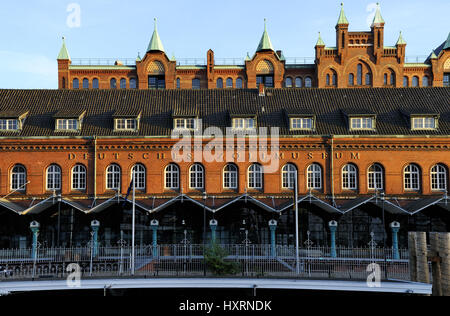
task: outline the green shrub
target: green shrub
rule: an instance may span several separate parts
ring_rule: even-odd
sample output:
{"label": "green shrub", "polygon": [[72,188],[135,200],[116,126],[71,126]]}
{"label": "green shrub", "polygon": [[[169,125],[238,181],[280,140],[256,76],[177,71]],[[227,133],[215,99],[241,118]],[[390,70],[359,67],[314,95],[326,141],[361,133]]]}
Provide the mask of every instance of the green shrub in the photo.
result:
{"label": "green shrub", "polygon": [[221,276],[224,275],[233,275],[238,273],[239,269],[239,265],[235,262],[226,261],[225,259],[228,255],[225,249],[224,249],[219,245],[214,242],[211,246],[205,249],[205,259],[208,269],[215,275]]}

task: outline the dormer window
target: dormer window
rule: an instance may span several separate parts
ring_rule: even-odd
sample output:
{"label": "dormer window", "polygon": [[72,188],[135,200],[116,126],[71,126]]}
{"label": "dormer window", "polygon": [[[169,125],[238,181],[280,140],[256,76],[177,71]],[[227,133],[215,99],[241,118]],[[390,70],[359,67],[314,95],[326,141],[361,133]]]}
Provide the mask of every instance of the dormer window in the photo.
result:
{"label": "dormer window", "polygon": [[136,118],[116,118],[115,121],[115,130],[118,131],[133,131],[137,130],[138,122]]}
{"label": "dormer window", "polygon": [[8,111],[0,112],[0,131],[20,131],[22,128],[28,112],[18,111],[13,111],[15,110],[11,111]]}
{"label": "dormer window", "polygon": [[290,120],[290,129],[293,130],[313,130],[314,128],[314,118],[312,117],[291,117]]}
{"label": "dormer window", "polygon": [[15,131],[21,129],[19,128],[20,124],[18,119],[0,119],[0,130],[5,131]]}
{"label": "dormer window", "polygon": [[174,128],[180,130],[196,130],[197,128],[197,119],[195,118],[178,118],[174,119]]}
{"label": "dormer window", "polygon": [[138,109],[132,109],[124,108],[116,111],[113,116],[114,120],[114,131],[138,131],[139,129],[141,115],[141,111]]}
{"label": "dormer window", "polygon": [[351,117],[350,120],[350,130],[374,130],[375,128],[375,118],[373,117]]}
{"label": "dormer window", "polygon": [[256,129],[256,119],[254,118],[233,118],[232,121],[232,128],[238,130],[252,130]]}
{"label": "dormer window", "polygon": [[420,116],[418,117],[412,117],[411,120],[411,124],[412,130],[435,130],[437,127],[437,118],[432,116]]}
{"label": "dormer window", "polygon": [[57,122],[57,130],[62,130],[75,131],[79,130],[79,124],[80,126],[78,119],[58,119]]}
{"label": "dormer window", "polygon": [[86,111],[82,109],[65,109],[58,112],[54,115],[55,121],[55,130],[61,132],[61,131],[66,132],[77,132],[81,130],[82,122],[85,115]]}

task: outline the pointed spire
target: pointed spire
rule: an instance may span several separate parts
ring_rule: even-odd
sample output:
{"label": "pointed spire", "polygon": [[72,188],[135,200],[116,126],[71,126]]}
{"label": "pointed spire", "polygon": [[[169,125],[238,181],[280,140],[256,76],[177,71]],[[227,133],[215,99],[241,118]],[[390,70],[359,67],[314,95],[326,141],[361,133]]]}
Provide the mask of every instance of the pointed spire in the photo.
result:
{"label": "pointed spire", "polygon": [[438,57],[436,55],[434,50],[432,50],[432,52],[430,56],[430,59],[437,59]]}
{"label": "pointed spire", "polygon": [[443,50],[450,49],[450,32],[448,36],[448,37],[444,45]]}
{"label": "pointed spire", "polygon": [[267,26],[266,19],[264,19],[264,23],[265,27],[264,28],[264,32],[261,39],[256,51],[258,52],[264,50],[270,50],[274,51],[270,38],[267,31]]}
{"label": "pointed spire", "polygon": [[403,38],[401,30],[399,36],[397,43],[395,44],[398,45],[405,45],[407,44],[405,40]]}
{"label": "pointed spire", "polygon": [[376,25],[380,25],[385,23],[385,22],[381,15],[380,9],[380,5],[381,4],[377,3],[377,7],[376,11],[372,25],[372,27]]}
{"label": "pointed spire", "polygon": [[61,49],[57,58],[57,60],[69,60],[71,59],[68,51],[66,47],[65,41],[65,37],[62,37],[63,44],[62,45]]}
{"label": "pointed spire", "polygon": [[316,46],[325,46],[325,44],[321,37],[321,33],[319,31],[319,36],[318,40],[316,44]]}
{"label": "pointed spire", "polygon": [[249,56],[249,52],[248,51],[245,59],[245,61],[250,61],[251,59],[250,54]]}
{"label": "pointed spire", "polygon": [[147,52],[154,51],[158,51],[165,52],[164,49],[163,45],[160,39],[157,29],[157,20],[155,17],[154,22],[154,31],[150,42],[148,47]]}
{"label": "pointed spire", "polygon": [[136,57],[136,62],[138,62],[142,61],[141,56],[140,58],[140,53],[139,51],[137,58]]}
{"label": "pointed spire", "polygon": [[341,25],[345,24],[348,25],[349,23],[345,15],[344,9],[344,5],[345,4],[341,3],[341,8],[340,15],[338,20],[337,25]]}

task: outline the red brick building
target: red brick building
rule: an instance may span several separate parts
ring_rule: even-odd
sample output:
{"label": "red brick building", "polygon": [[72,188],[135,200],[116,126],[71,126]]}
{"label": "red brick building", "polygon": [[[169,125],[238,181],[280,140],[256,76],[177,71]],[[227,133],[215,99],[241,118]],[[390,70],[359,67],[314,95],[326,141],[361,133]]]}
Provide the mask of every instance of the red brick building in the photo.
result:
{"label": "red brick building", "polygon": [[206,55],[206,60],[178,60],[174,57],[167,57],[156,27],[145,55],[134,60],[115,61],[88,59],[84,60],[79,59],[71,61],[65,42],[58,57],[59,89],[191,89],[256,88],[261,81],[268,87],[281,88],[308,88],[312,87],[327,88],[396,87],[441,87],[450,85],[450,36],[436,49],[429,48],[432,52],[424,62],[406,63],[406,42],[401,33],[394,46],[386,46],[384,40],[384,22],[378,6],[370,31],[349,32],[349,22],[342,7],[336,27],[336,42],[333,47],[326,46],[319,34],[319,38],[315,46],[315,58],[308,65],[307,61],[285,58],[281,51],[276,51],[271,42],[266,27],[255,53],[241,60],[216,62],[213,50],[209,50]]}
{"label": "red brick building", "polygon": [[[81,65],[72,61],[64,43],[58,58],[59,90],[0,90],[0,248],[24,247],[30,244],[29,221],[36,220],[41,223],[40,242],[49,246],[72,246],[85,244],[90,238],[90,221],[95,219],[101,222],[100,243],[113,246],[120,238],[131,239],[130,183],[133,173],[136,177],[137,243],[151,243],[150,220],[159,219],[158,239],[162,243],[178,243],[187,236],[192,243],[201,241],[210,219],[218,220],[217,236],[220,243],[241,243],[244,237],[257,244],[269,243],[269,219],[278,220],[276,240],[279,244],[293,244],[295,235],[294,194],[296,177],[302,245],[308,237],[316,245],[329,245],[330,239],[329,220],[338,221],[337,240],[340,246],[366,246],[373,231],[377,243],[391,242],[390,222],[400,221],[400,244],[405,247],[407,230],[450,231],[448,190],[450,159],[450,38],[437,48],[423,64],[405,64],[405,42],[401,34],[395,47],[384,46],[384,21],[378,8],[370,32],[348,32],[349,23],[342,8],[336,28],[336,48],[327,47],[319,36],[314,64],[293,64],[273,48],[266,28],[254,55],[239,65],[217,65],[212,49],[208,51],[206,64],[184,65],[166,55],[156,27],[145,56],[130,63],[100,64]],[[191,138],[181,147],[179,133]]]}

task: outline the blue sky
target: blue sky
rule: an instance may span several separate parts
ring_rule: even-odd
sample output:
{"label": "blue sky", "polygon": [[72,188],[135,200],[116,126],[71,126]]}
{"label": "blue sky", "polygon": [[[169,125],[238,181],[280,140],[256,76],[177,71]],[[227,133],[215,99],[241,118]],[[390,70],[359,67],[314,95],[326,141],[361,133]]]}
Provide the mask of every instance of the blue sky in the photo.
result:
{"label": "blue sky", "polygon": [[[95,57],[100,58],[135,58],[138,52],[144,54],[153,30],[153,18],[158,17],[158,30],[169,57],[173,54],[179,58],[205,58],[207,49],[212,48],[217,58],[244,58],[247,52],[254,53],[263,30],[263,20],[267,17],[270,36],[275,49],[283,50],[285,57],[313,57],[318,30],[328,46],[335,46],[335,27],[340,9],[340,1],[323,0],[319,1],[229,0],[225,1],[175,0],[168,1],[138,0],[121,1],[117,0],[47,0],[9,1],[3,0],[0,4],[0,88],[44,88],[57,89],[57,70],[56,57],[61,46],[61,37],[65,36],[71,58]],[[448,14],[450,7],[450,0],[390,0],[381,2],[382,15],[385,21],[385,46],[394,45],[401,29],[407,44],[407,56],[427,55],[447,38],[450,31]],[[367,22],[376,1],[346,0],[345,11],[352,31],[369,30]],[[80,9],[80,27],[71,27],[67,22],[68,18],[74,11],[66,12],[71,3],[77,3]]]}

